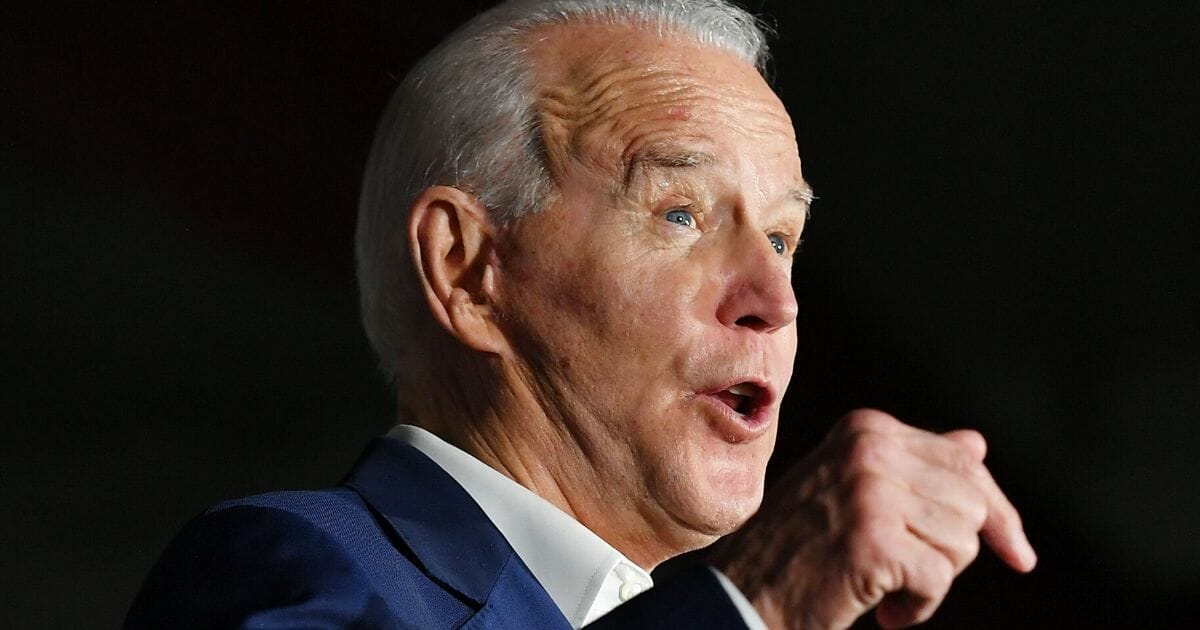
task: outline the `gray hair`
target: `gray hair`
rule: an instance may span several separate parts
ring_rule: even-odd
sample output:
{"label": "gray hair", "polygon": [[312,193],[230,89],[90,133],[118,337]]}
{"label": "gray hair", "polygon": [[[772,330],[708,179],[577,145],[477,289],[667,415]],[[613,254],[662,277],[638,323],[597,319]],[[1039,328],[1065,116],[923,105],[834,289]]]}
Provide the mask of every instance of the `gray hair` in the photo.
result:
{"label": "gray hair", "polygon": [[764,27],[755,17],[723,0],[509,0],[473,18],[418,62],[396,89],[382,117],[365,170],[356,233],[356,257],[363,323],[368,337],[381,362],[380,367],[393,382],[405,378],[398,369],[414,360],[415,344],[427,319],[407,248],[407,217],[410,206],[421,191],[436,185],[452,186],[471,193],[488,211],[492,220],[500,225],[543,209],[557,191],[545,162],[538,120],[532,64],[527,50],[530,32],[545,26],[573,21],[637,25],[662,35],[675,34],[733,52],[764,73],[768,54]]}

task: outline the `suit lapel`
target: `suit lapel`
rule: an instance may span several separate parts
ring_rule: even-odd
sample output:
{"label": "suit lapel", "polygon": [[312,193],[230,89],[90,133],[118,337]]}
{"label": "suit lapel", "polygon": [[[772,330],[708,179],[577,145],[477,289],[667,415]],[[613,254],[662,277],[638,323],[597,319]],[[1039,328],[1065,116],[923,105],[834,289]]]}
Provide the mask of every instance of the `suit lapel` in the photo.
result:
{"label": "suit lapel", "polygon": [[430,576],[480,605],[486,602],[509,559],[519,561],[508,543],[465,490],[434,462],[414,447],[392,439],[376,438],[343,484],[357,491],[370,506],[382,515]]}
{"label": "suit lapel", "polygon": [[388,524],[396,535],[411,552],[410,556],[435,580],[478,605],[477,614],[466,623],[468,627],[558,628],[569,630],[571,626],[549,595],[475,501],[449,474],[415,447],[390,438],[378,438],[373,441],[344,483],[358,493]]}

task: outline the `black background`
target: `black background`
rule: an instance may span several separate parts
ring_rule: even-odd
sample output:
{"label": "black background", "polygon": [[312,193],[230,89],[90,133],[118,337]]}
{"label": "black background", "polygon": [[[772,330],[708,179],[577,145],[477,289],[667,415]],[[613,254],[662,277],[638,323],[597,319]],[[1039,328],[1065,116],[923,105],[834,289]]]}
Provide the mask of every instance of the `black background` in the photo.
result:
{"label": "black background", "polygon": [[[807,174],[819,194],[794,281],[801,306],[800,350],[771,476],[814,444],[839,414],[855,406],[875,405],[931,430],[973,425],[990,438],[992,471],[1022,512],[1042,563],[1029,577],[1007,572],[987,551],[962,577],[931,625],[943,627],[1118,627],[1187,625],[1200,610],[1200,501],[1197,496],[1200,401],[1200,207],[1196,85],[1200,11],[1195,3],[1070,7],[1057,3],[791,3],[753,2],[777,23],[775,83],[794,119]],[[336,482],[369,437],[388,428],[391,407],[358,324],[351,251],[357,189],[374,124],[393,86],[417,57],[487,2],[88,5],[7,14],[0,43],[0,274],[3,299],[3,616],[16,627],[116,627],[145,572],[185,519],[220,498],[285,487],[316,487]]]}

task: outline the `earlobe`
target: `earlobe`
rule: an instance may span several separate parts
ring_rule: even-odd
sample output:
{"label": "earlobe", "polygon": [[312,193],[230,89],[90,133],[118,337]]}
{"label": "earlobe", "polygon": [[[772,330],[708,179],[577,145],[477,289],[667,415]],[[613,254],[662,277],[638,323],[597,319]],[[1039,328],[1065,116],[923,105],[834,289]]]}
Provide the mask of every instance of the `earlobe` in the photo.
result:
{"label": "earlobe", "polygon": [[414,202],[409,214],[408,241],[414,267],[432,316],[445,330],[469,348],[482,352],[502,354],[506,345],[492,315],[495,286],[494,230],[485,208],[471,195],[452,187],[434,186],[423,191]]}

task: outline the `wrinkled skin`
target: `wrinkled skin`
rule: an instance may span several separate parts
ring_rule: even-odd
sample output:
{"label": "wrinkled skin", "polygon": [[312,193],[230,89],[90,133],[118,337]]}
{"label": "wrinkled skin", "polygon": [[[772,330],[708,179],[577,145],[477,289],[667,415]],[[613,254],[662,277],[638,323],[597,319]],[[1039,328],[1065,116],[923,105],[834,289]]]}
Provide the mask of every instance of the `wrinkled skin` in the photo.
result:
{"label": "wrinkled skin", "polygon": [[[879,621],[891,627],[916,622],[932,614],[956,575],[976,556],[981,535],[1015,569],[1029,570],[1034,561],[1017,516],[982,464],[984,440],[972,431],[936,435],[911,428],[880,412],[855,412],[762,502],[766,464],[774,445],[781,398],[792,375],[797,305],[790,284],[791,263],[807,216],[808,195],[790,119],[778,99],[752,66],[729,52],[627,26],[574,25],[546,28],[533,40],[541,130],[557,195],[544,211],[506,226],[493,226],[465,192],[441,187],[424,192],[412,211],[410,243],[435,319],[473,354],[468,360],[444,358],[453,389],[408,397],[412,418],[562,508],[645,569],[731,533],[713,559],[773,627],[844,627],[877,604]],[[736,407],[739,384],[752,385],[754,405]]]}
{"label": "wrinkled skin", "polygon": [[[567,445],[534,465],[553,468],[554,489],[578,519],[644,566],[709,543],[746,520],[761,502],[765,466],[774,444],[780,400],[790,378],[796,345],[796,303],[790,284],[791,261],[807,216],[800,162],[790,122],[780,102],[751,66],[729,53],[679,41],[659,39],[630,28],[578,29],[563,26],[550,31],[538,47],[543,132],[559,196],[545,211],[517,222],[499,237],[496,307],[506,339],[512,344],[519,388],[560,432],[543,440]],[[773,393],[752,422],[745,422],[707,393],[750,381]]]}
{"label": "wrinkled skin", "polygon": [[710,560],[732,578],[772,628],[845,628],[877,604],[876,619],[884,627],[901,627],[927,620],[944,598],[954,578],[978,555],[981,535],[1006,563],[1019,571],[1030,571],[1037,560],[1022,531],[1020,518],[982,464],[987,445],[977,432],[966,430],[939,435],[912,428],[881,412],[861,409],[846,416],[819,447],[781,479],[757,515],[738,532],[719,543]]}

